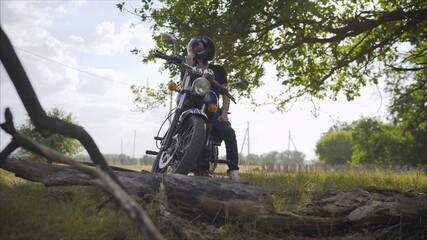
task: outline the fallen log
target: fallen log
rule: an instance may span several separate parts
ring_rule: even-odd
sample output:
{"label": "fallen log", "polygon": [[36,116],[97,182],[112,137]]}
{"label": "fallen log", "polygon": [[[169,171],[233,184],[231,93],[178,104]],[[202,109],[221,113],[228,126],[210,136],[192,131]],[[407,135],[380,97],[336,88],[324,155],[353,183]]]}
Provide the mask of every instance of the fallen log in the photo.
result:
{"label": "fallen log", "polygon": [[[143,198],[148,195],[157,194],[163,184],[167,203],[183,210],[197,211],[203,213],[210,221],[221,222],[225,219],[238,222],[247,221],[256,221],[258,225],[276,233],[291,233],[306,236],[344,236],[351,233],[367,233],[374,238],[379,238],[396,234],[412,237],[427,236],[427,194],[415,193],[369,187],[361,187],[348,190],[338,190],[321,193],[312,202],[293,212],[275,212],[272,199],[269,191],[263,188],[244,183],[237,183],[226,180],[214,179],[205,177],[174,175],[163,175],[146,172],[114,171],[114,173],[130,194]],[[98,187],[104,187],[102,183],[68,166],[47,164],[26,159],[12,159],[8,158],[0,167],[8,171],[13,172],[19,177],[29,180],[43,183],[48,186],[90,185]]]}
{"label": "fallen log", "polygon": [[307,235],[334,236],[339,236],[348,234],[352,232],[361,233],[370,233],[369,235],[376,239],[386,237],[411,239],[421,239],[427,237],[427,193],[420,193],[402,192],[395,190],[370,187],[359,187],[348,190],[335,190],[322,193],[310,203],[296,211],[288,213],[282,213],[259,216],[258,221],[262,224],[267,226],[274,231],[283,231],[285,227],[290,231]]}
{"label": "fallen log", "polygon": [[[169,175],[154,174],[147,172],[114,171],[116,176],[129,193],[134,196],[138,196],[142,198],[147,195],[154,194],[160,190],[161,182],[164,186],[167,202],[183,209],[197,209],[212,218],[222,219],[229,218],[236,220],[242,220],[253,219],[262,214],[269,214],[275,211],[271,196],[266,189],[256,186],[247,184],[196,176],[189,177],[177,174]],[[47,186],[91,185],[98,187],[104,187],[101,182],[73,168],[63,165],[52,165],[27,159],[15,159],[7,158],[0,167],[6,170],[14,173],[19,177],[32,181],[44,183]]]}

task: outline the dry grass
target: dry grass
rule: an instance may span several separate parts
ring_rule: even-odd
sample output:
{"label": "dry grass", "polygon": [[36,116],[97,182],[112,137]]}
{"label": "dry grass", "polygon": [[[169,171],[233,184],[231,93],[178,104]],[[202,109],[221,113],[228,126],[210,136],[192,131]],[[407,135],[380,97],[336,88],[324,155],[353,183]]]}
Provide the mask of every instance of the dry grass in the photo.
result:
{"label": "dry grass", "polygon": [[[141,239],[127,216],[114,203],[110,203],[97,214],[95,208],[105,198],[105,193],[98,189],[91,187],[58,187],[46,188],[41,184],[23,180],[4,170],[0,170],[0,239]],[[343,172],[328,171],[328,172],[317,171],[309,173],[289,173],[275,172],[271,173],[259,170],[255,170],[244,166],[241,170],[241,180],[256,185],[272,190],[275,207],[279,211],[291,211],[297,209],[311,200],[314,193],[334,189],[349,189],[359,186],[370,186],[417,192],[427,191],[427,174],[418,172],[402,173],[374,171],[356,172],[347,171]],[[140,202],[168,239],[179,239],[177,232],[180,226],[189,226],[189,230],[208,239],[278,239],[274,234],[258,229],[255,223],[239,224],[228,222],[220,224],[214,224],[189,216],[184,216],[181,220],[188,221],[188,225],[178,225],[174,227],[159,215],[158,207],[155,202]],[[220,166],[215,174],[215,178],[226,178],[226,166]],[[140,166],[118,166],[134,170],[149,170],[151,166]]]}

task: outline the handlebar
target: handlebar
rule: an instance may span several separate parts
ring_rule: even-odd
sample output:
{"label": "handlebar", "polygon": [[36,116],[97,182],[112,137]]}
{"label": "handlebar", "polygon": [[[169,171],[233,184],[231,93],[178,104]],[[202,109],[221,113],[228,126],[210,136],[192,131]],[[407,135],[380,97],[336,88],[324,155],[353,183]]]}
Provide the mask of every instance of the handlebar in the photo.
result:
{"label": "handlebar", "polygon": [[168,61],[169,62],[179,65],[179,64],[183,63],[183,61],[184,59],[180,56],[177,55],[169,56],[159,51],[156,51],[153,55],[158,58],[161,58]]}
{"label": "handlebar", "polygon": [[157,51],[152,55],[154,56],[165,60],[172,64],[182,67],[190,71],[194,74],[198,75],[202,75],[202,72],[198,71],[197,73],[196,70],[196,69],[189,65],[185,63],[183,58],[181,56],[175,55],[170,56],[163,53],[159,51]]}
{"label": "handlebar", "polygon": [[[175,55],[170,56],[163,53],[159,51],[157,51],[152,55],[154,56],[165,60],[172,64],[179,66],[189,71],[193,74],[198,76],[202,76],[203,75],[203,71],[201,69],[197,68],[185,63],[183,58],[181,56]],[[220,94],[223,94],[227,96],[235,103],[236,103],[234,97],[230,95],[227,89],[223,87],[217,82],[214,80],[209,80],[210,83],[214,85],[218,89]]]}

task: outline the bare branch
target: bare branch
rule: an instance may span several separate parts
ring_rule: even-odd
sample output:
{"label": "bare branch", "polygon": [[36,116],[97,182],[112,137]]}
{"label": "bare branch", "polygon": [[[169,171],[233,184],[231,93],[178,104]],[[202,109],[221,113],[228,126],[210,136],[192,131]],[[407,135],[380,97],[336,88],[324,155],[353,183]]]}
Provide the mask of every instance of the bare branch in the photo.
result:
{"label": "bare branch", "polygon": [[334,42],[338,40],[343,39],[347,37],[355,36],[370,29],[373,29],[383,24],[390,22],[396,21],[409,20],[415,24],[419,23],[423,21],[427,20],[427,9],[416,11],[408,11],[406,12],[402,9],[398,9],[398,10],[387,13],[380,16],[376,20],[362,19],[364,20],[358,19],[353,21],[343,27],[335,29],[331,28],[327,30],[338,35],[330,38],[323,39],[311,38],[306,38],[305,41],[310,42]]}
{"label": "bare branch", "polygon": [[[70,158],[63,155],[56,151],[37,142],[18,133],[13,127],[12,117],[8,108],[6,111],[8,116],[5,123],[1,124],[3,129],[13,136],[12,141],[10,145],[15,147],[20,146],[38,154],[52,161],[68,165],[84,173],[88,174],[91,178],[100,180],[105,188],[119,201],[121,205],[126,211],[128,215],[135,223],[138,228],[144,235],[147,239],[164,239],[144,210],[141,207],[111,176],[98,167],[95,168],[84,165]],[[2,156],[5,155],[2,151]]]}
{"label": "bare branch", "polygon": [[6,109],[5,114],[6,123],[1,124],[2,129],[12,136],[12,141],[0,154],[0,163],[4,162],[8,155],[12,153],[19,145],[46,158],[53,161],[69,165],[89,175],[95,179],[100,179],[108,190],[121,204],[126,211],[128,215],[136,224],[138,228],[144,235],[148,239],[164,239],[145,212],[128,194],[103,157],[95,143],[91,137],[82,127],[54,118],[48,117],[40,104],[32,86],[8,38],[0,27],[1,32],[0,39],[2,49],[0,53],[0,58],[14,85],[26,109],[36,128],[44,135],[48,135],[53,132],[77,139],[81,142],[91,156],[98,168],[89,167],[79,163],[29,138],[24,137],[15,130],[13,122],[13,117],[9,109]]}
{"label": "bare branch", "polygon": [[401,71],[406,72],[413,71],[417,71],[425,69],[427,69],[427,65],[426,67],[410,68],[397,67],[391,66],[392,69],[396,71]]}
{"label": "bare branch", "polygon": [[35,127],[43,136],[47,136],[52,133],[56,133],[79,140],[88,152],[93,162],[110,175],[116,182],[120,184],[102,155],[91,136],[82,127],[54,118],[47,116],[38,99],[28,77],[11,44],[7,36],[4,32],[2,28],[0,28],[0,43],[2,47],[0,53],[0,58],[14,85],[29,115],[33,122]]}

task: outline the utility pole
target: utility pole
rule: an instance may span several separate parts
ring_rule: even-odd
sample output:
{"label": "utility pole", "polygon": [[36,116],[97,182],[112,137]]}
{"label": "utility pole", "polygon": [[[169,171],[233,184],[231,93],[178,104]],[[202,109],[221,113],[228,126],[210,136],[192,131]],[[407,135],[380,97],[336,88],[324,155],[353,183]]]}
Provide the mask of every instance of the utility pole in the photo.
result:
{"label": "utility pole", "polygon": [[248,145],[248,156],[250,153],[250,138],[249,135],[250,137],[249,132],[249,122],[247,122],[247,131]]}
{"label": "utility pole", "polygon": [[248,151],[248,156],[250,153],[250,147],[249,132],[249,122],[247,122],[247,129],[246,129],[242,145],[241,149],[240,154],[243,154],[243,149],[245,144],[246,138],[248,141],[247,149]]}
{"label": "utility pole", "polygon": [[132,158],[134,158],[135,150],[136,135],[136,130],[135,129],[134,136],[133,150],[133,153]]}
{"label": "utility pole", "polygon": [[288,134],[288,152],[290,152],[290,146],[291,142],[294,148],[294,151],[297,151],[297,149],[293,140],[291,136],[291,131],[289,131]]}
{"label": "utility pole", "polygon": [[121,139],[121,154],[123,154],[123,139]]}

